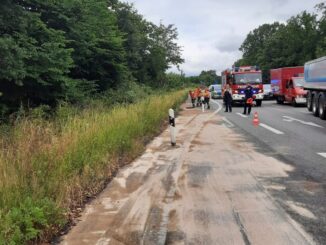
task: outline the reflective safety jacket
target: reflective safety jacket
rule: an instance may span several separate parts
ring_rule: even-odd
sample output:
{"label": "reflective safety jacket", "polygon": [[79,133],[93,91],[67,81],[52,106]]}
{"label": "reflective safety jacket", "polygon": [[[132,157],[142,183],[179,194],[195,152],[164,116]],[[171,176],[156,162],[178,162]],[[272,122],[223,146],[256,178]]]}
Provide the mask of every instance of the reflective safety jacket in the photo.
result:
{"label": "reflective safety jacket", "polygon": [[195,99],[197,97],[195,91],[189,91],[189,94],[192,99]]}
{"label": "reflective safety jacket", "polygon": [[206,89],[204,93],[204,97],[206,98],[210,98],[210,94],[209,90]]}

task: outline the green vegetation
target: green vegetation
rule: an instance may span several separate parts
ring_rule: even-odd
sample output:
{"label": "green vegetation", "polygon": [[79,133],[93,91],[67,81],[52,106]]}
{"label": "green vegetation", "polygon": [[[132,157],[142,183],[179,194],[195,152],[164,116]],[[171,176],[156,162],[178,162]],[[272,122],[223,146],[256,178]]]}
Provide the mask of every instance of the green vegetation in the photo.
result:
{"label": "green vegetation", "polygon": [[243,57],[234,64],[237,65],[258,65],[263,69],[265,81],[269,81],[269,70],[275,68],[283,67],[300,66],[310,60],[326,55],[326,6],[324,2],[316,6],[318,13],[313,13],[303,12],[289,19],[286,24],[276,22],[272,24],[265,24],[255,29],[248,34],[240,49],[243,53]]}
{"label": "green vegetation", "polygon": [[197,85],[201,83],[207,86],[208,86],[212,84],[221,84],[221,76],[220,76],[216,74],[216,70],[208,70],[206,71],[201,71],[201,72],[199,76],[195,76],[187,77],[187,79],[188,83],[197,84]]}
{"label": "green vegetation", "polygon": [[[178,33],[173,25],[154,24],[146,20],[132,5],[115,0],[2,0],[0,11],[0,185],[0,244],[23,244],[33,241],[44,241],[60,230],[71,218],[71,212],[82,205],[86,199],[101,190],[112,174],[122,164],[127,163],[141,153],[148,139],[158,133],[169,108],[179,105],[185,98],[186,92],[179,89],[186,87],[189,82],[183,74],[165,74],[172,65],[177,66],[182,63],[181,49],[177,44]],[[179,92],[167,92],[172,89]]]}
{"label": "green vegetation", "polygon": [[0,143],[0,244],[23,244],[32,239],[47,239],[67,222],[70,216],[70,210],[80,206],[86,198],[98,192],[104,185],[111,174],[119,165],[127,163],[143,151],[145,142],[159,132],[169,108],[176,107],[185,100],[187,94],[185,90],[160,95],[156,94],[128,105],[107,106],[112,102],[104,100],[92,101],[92,104],[82,110],[67,105],[58,107],[55,118],[51,121],[40,118],[40,109],[16,122],[16,126],[9,128],[4,126],[0,131],[2,135]]}
{"label": "green vegetation", "polygon": [[121,87],[126,87],[125,83],[133,83],[144,84],[151,87],[166,87],[167,79],[165,72],[172,64],[177,66],[183,62],[181,55],[181,49],[176,42],[178,35],[176,28],[172,25],[155,24],[146,20],[136,11],[132,5],[115,0],[23,0],[1,0],[0,13],[0,119],[5,120],[9,115],[21,108],[32,108],[44,104],[49,105],[52,109],[63,101],[77,105],[83,104],[88,97],[94,97]]}

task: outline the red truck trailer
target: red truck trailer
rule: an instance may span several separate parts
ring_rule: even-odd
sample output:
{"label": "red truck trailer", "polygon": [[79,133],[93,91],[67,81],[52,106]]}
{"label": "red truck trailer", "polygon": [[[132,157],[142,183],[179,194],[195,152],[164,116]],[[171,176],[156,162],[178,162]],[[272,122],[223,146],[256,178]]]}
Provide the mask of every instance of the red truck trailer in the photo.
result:
{"label": "red truck trailer", "polygon": [[289,67],[274,69],[270,70],[271,84],[272,91],[275,98],[278,104],[282,104],[285,102],[291,103],[294,107],[300,104],[306,104],[307,100],[306,99],[307,92],[303,89],[304,81],[304,66],[299,66],[297,67]]}
{"label": "red truck trailer", "polygon": [[233,67],[232,69],[228,69],[222,72],[222,83],[223,95],[227,84],[229,85],[232,91],[233,103],[243,103],[245,95],[244,94],[245,89],[249,83],[253,88],[253,92],[255,96],[255,101],[257,106],[262,106],[262,101],[264,97],[263,90],[262,77],[262,73],[260,69],[256,66],[241,66],[239,67]]}

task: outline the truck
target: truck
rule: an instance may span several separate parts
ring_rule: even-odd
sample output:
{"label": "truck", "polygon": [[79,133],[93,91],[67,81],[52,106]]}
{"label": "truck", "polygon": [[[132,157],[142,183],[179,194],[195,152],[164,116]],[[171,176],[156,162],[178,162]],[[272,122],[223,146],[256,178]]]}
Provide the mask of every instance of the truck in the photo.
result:
{"label": "truck", "polygon": [[239,67],[234,67],[230,69],[223,70],[221,75],[222,77],[222,88],[224,93],[227,84],[230,86],[233,100],[233,103],[243,103],[245,97],[244,92],[248,83],[253,87],[253,91],[255,96],[255,100],[256,106],[262,106],[262,101],[264,97],[262,79],[262,73],[258,66],[241,66]]}
{"label": "truck", "polygon": [[282,104],[285,102],[291,103],[293,106],[302,105],[306,105],[306,101],[307,91],[303,90],[304,80],[303,74],[304,72],[304,66],[298,66],[296,67],[286,67],[275,69],[270,70],[271,88],[275,99],[278,104]]}
{"label": "truck", "polygon": [[324,120],[326,119],[326,55],[324,57],[314,60],[307,62],[304,67],[304,79],[305,83],[303,88],[308,91],[307,94],[307,109],[312,112],[314,116],[319,117]]}

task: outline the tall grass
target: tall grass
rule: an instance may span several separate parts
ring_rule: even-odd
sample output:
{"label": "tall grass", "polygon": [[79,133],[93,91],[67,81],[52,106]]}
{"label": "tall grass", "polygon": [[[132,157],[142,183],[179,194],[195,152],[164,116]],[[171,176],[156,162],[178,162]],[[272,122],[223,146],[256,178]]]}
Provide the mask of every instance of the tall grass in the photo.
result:
{"label": "tall grass", "polygon": [[69,220],[70,210],[81,205],[86,198],[99,191],[113,171],[123,162],[128,162],[143,151],[145,141],[160,131],[160,127],[167,116],[168,109],[179,105],[185,98],[185,91],[180,91],[167,94],[151,96],[132,105],[116,106],[109,108],[99,102],[87,109],[80,111],[65,106],[58,109],[58,116],[52,121],[37,119],[23,119],[16,126],[2,130],[0,146],[0,244],[22,244],[32,239],[45,239],[54,233],[59,229]]}

